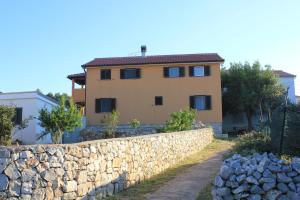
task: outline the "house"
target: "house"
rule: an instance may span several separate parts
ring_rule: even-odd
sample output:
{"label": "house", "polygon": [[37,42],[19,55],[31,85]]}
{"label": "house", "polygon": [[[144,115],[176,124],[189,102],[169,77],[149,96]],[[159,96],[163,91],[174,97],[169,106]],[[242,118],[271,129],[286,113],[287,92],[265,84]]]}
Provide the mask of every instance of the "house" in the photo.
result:
{"label": "house", "polygon": [[46,108],[50,110],[54,107],[59,105],[54,99],[44,95],[37,91],[33,91],[31,92],[24,92],[4,93],[0,93],[0,105],[12,106],[16,108],[16,118],[15,116],[16,121],[15,123],[19,124],[26,119],[31,119],[28,121],[28,125],[25,129],[19,130],[15,130],[13,137],[13,141],[17,140],[22,142],[22,144],[52,143],[50,135],[48,135],[41,139],[37,141],[37,137],[42,133],[43,129],[39,124],[39,122],[37,118],[39,114],[39,109]]}
{"label": "house", "polygon": [[109,113],[116,109],[120,114],[120,123],[125,125],[134,118],[140,120],[143,125],[157,126],[162,125],[169,119],[171,113],[186,108],[190,107],[197,110],[197,119],[205,123],[211,124],[215,129],[216,133],[221,133],[222,129],[222,112],[221,91],[220,66],[225,60],[215,53],[203,54],[158,55],[150,56],[146,56],[146,47],[142,46],[141,50],[142,56],[125,57],[97,58],[83,65],[84,73],[69,75],[68,77],[72,82],[72,96],[75,103],[84,107],[87,120],[87,125],[92,126],[99,125],[105,114]]}
{"label": "house", "polygon": [[297,101],[295,93],[295,81],[296,75],[291,74],[287,72],[280,70],[273,70],[274,74],[278,77],[280,82],[285,88],[289,88],[288,93],[288,99],[289,99],[291,103],[297,103]]}
{"label": "house", "polygon": [[296,96],[297,105],[298,104],[300,104],[300,96]]}

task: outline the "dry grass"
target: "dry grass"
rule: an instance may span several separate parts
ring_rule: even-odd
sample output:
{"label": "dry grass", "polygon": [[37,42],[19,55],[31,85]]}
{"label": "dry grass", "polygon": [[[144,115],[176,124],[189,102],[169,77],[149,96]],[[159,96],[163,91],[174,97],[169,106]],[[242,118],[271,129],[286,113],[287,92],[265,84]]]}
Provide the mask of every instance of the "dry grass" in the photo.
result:
{"label": "dry grass", "polygon": [[[114,196],[105,199],[111,200],[128,199],[133,200],[137,200],[144,199],[143,195],[156,191],[161,186],[178,175],[179,174],[184,172],[188,168],[196,164],[203,162],[209,158],[217,153],[233,147],[234,143],[233,141],[227,140],[215,139],[212,143],[206,147],[201,151],[195,154],[188,157],[173,167],[168,169],[160,174],[157,175],[149,179],[144,181],[139,184],[128,189]],[[205,195],[208,196],[210,195],[210,191],[204,192]],[[206,187],[205,190],[209,190]],[[206,199],[205,197],[200,199]]]}

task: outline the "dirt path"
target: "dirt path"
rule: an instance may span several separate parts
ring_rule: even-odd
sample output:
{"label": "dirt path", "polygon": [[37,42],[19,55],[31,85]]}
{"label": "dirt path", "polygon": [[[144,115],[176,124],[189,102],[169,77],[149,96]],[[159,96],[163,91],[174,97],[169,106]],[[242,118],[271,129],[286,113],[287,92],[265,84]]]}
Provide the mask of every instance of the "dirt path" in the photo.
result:
{"label": "dirt path", "polygon": [[223,156],[228,150],[218,153],[201,163],[195,165],[165,184],[159,189],[153,193],[149,193],[145,195],[145,199],[150,200],[195,200],[200,192],[206,185],[210,183],[212,177],[216,174],[219,169],[222,162]]}

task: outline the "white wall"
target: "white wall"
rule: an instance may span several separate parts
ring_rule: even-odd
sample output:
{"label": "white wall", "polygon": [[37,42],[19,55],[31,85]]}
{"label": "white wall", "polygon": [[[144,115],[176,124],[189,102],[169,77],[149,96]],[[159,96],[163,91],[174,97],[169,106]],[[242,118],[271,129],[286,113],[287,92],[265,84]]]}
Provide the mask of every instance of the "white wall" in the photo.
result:
{"label": "white wall", "polygon": [[25,129],[19,130],[14,131],[13,139],[15,140],[17,139],[21,141],[25,144],[47,143],[51,143],[51,139],[50,135],[48,135],[42,139],[37,141],[38,135],[42,133],[43,129],[40,127],[39,122],[36,118],[37,118],[39,114],[39,110],[45,107],[50,110],[57,105],[46,98],[42,96],[36,92],[26,92],[22,93],[4,93],[0,94],[0,104],[9,106],[20,107],[22,108],[22,120],[27,118],[32,117],[28,124],[28,125]]}
{"label": "white wall", "polygon": [[293,103],[296,103],[295,89],[295,85],[294,82],[295,78],[293,77],[280,77],[279,80],[282,85],[286,88],[289,87],[288,95],[288,99]]}

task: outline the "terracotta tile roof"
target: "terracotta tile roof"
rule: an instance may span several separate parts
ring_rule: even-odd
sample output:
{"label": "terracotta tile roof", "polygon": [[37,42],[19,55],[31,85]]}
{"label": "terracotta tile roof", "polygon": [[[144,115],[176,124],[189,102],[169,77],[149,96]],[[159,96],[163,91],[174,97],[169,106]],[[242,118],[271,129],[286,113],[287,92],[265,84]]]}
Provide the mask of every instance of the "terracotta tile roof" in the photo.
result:
{"label": "terracotta tile roof", "polygon": [[291,74],[281,70],[273,70],[274,74],[280,77],[296,77],[296,75]]}
{"label": "terracotta tile roof", "polygon": [[71,80],[75,78],[85,78],[85,74],[83,73],[79,73],[75,74],[72,74],[67,76],[67,78],[69,78]]}
{"label": "terracotta tile roof", "polygon": [[84,68],[86,67],[99,66],[108,66],[129,65],[154,64],[158,64],[179,63],[184,63],[205,62],[224,62],[224,59],[217,54],[215,53],[207,53],[203,54],[188,54],[168,55],[164,55],[144,56],[122,57],[100,58],[96,58],[93,60],[81,66]]}

